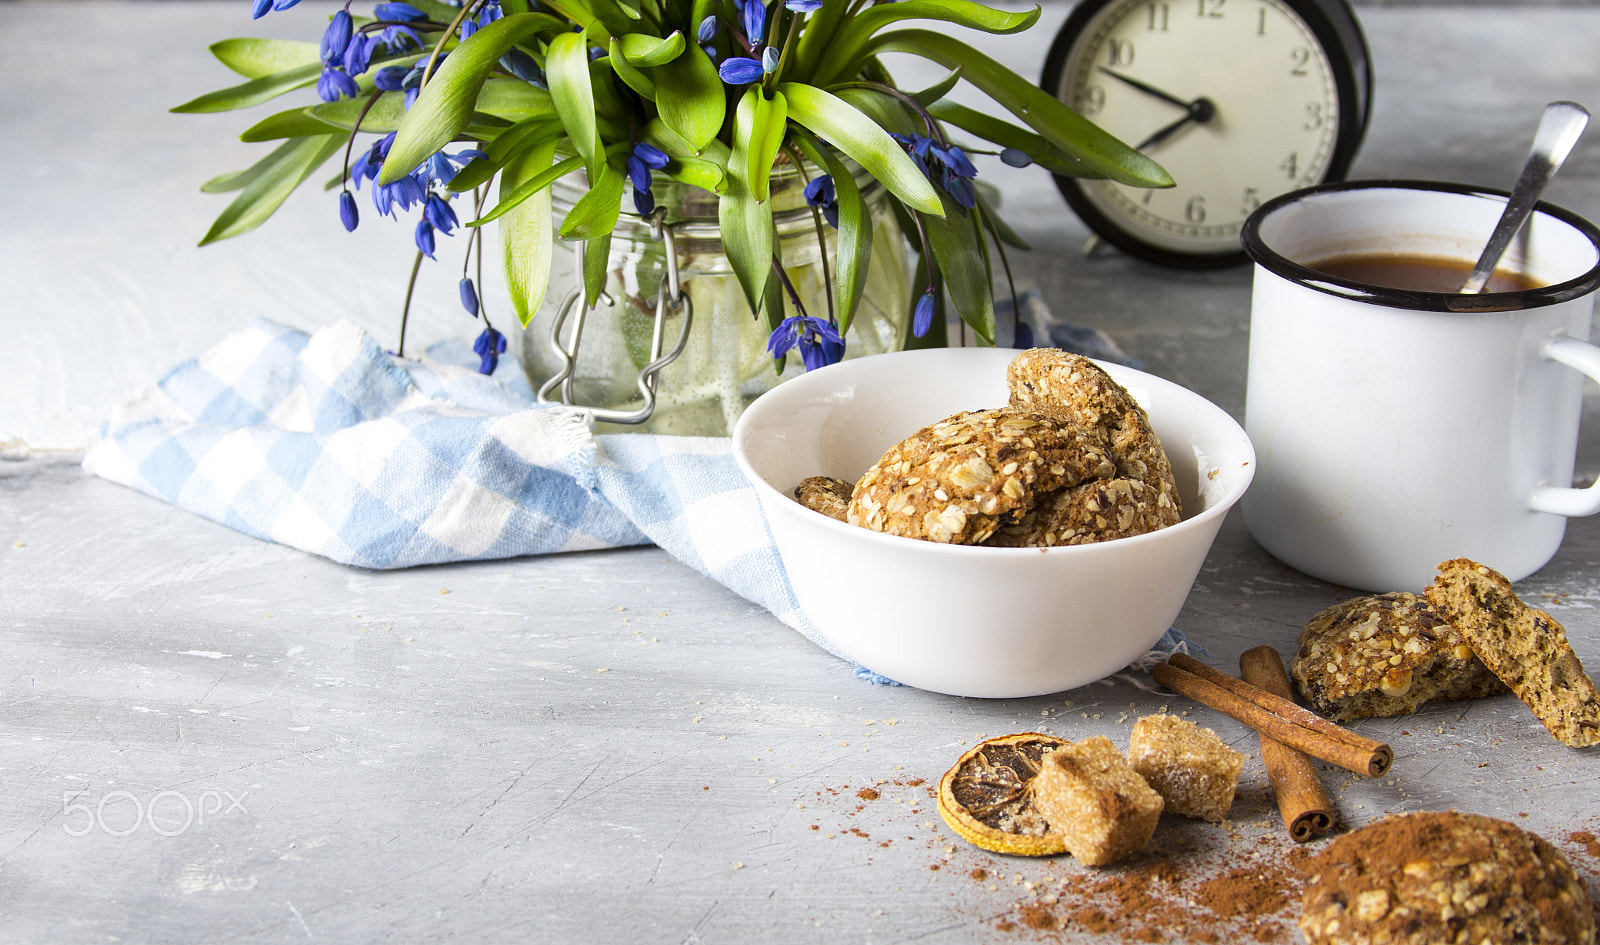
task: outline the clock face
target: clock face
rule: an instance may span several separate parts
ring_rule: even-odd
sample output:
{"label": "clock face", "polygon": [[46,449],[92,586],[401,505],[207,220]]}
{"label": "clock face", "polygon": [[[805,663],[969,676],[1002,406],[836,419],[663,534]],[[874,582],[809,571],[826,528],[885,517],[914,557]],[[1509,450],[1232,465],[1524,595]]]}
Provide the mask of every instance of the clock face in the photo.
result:
{"label": "clock face", "polygon": [[1347,126],[1359,120],[1341,107],[1339,70],[1352,71],[1286,0],[1104,0],[1085,3],[1067,23],[1047,65],[1045,88],[1110,133],[1147,154],[1168,170],[1177,186],[1167,189],[1141,189],[1103,180],[1057,179],[1068,199],[1091,227],[1117,244],[1151,258],[1180,265],[1217,265],[1241,260],[1239,236],[1244,221],[1258,205],[1276,196],[1342,174],[1353,147]]}

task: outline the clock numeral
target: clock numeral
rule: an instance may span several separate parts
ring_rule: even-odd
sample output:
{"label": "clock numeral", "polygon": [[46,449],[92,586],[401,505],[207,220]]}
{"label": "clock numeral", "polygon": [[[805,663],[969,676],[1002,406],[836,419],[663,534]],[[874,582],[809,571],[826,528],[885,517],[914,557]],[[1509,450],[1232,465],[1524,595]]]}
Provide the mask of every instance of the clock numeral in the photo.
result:
{"label": "clock numeral", "polygon": [[1148,206],[1151,204],[1154,192],[1154,188],[1148,188],[1144,190],[1140,200],[1141,204]]}
{"label": "clock numeral", "polygon": [[1126,67],[1133,65],[1135,52],[1132,41],[1124,39],[1113,39],[1108,42],[1106,53],[1109,67]]}
{"label": "clock numeral", "polygon": [[1279,166],[1287,178],[1292,180],[1298,175],[1298,152],[1290,152],[1286,158]]}
{"label": "clock numeral", "polygon": [[1312,52],[1308,47],[1295,47],[1290,52],[1291,61],[1290,76],[1303,77],[1309,75],[1307,67],[1311,60]]}
{"label": "clock numeral", "polygon": [[1095,84],[1087,87],[1082,90],[1079,107],[1079,111],[1086,116],[1097,114],[1102,111],[1105,105],[1105,91],[1102,85]]}
{"label": "clock numeral", "polygon": [[1241,198],[1240,211],[1240,216],[1247,217],[1256,209],[1261,205],[1258,188],[1253,187],[1246,187]]}
{"label": "clock numeral", "polygon": [[1206,218],[1205,201],[1204,196],[1194,196],[1186,203],[1184,213],[1187,221],[1196,225],[1203,224]]}
{"label": "clock numeral", "polygon": [[1306,119],[1302,129],[1309,131],[1314,131],[1322,127],[1324,123],[1323,104],[1319,102],[1311,102],[1306,104]]}
{"label": "clock numeral", "polygon": [[1224,18],[1223,9],[1227,0],[1197,0],[1196,16],[1200,18]]}
{"label": "clock numeral", "polygon": [[1157,3],[1153,2],[1147,5],[1147,31],[1154,32],[1167,32],[1169,19],[1170,8],[1166,2]]}
{"label": "clock numeral", "polygon": [[1257,8],[1257,17],[1256,36],[1267,36],[1267,10],[1265,6]]}

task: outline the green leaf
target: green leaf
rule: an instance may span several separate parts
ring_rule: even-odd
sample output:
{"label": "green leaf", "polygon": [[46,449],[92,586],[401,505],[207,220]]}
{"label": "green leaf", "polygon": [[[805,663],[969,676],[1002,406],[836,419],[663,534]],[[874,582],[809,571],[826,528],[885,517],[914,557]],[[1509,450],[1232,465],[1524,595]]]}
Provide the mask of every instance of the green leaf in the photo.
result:
{"label": "green leaf", "polygon": [[587,30],[596,20],[593,10],[585,0],[541,0],[540,6],[553,11],[561,17],[571,21]]}
{"label": "green leaf", "polygon": [[1088,164],[1068,154],[1039,135],[1027,129],[975,109],[946,100],[942,100],[927,107],[931,116],[983,138],[1003,148],[1016,148],[1030,155],[1034,162],[1055,174],[1084,178],[1104,177]]}
{"label": "green leaf", "polygon": [[668,155],[671,161],[665,171],[672,178],[697,187],[720,194],[726,189],[726,161],[730,150],[719,140],[713,139],[697,158],[693,149],[658,117],[647,124],[641,135],[642,140],[658,148]]}
{"label": "green leaf", "polygon": [[601,161],[599,178],[592,178],[589,189],[576,201],[561,224],[560,235],[567,239],[590,239],[611,233],[619,220],[624,186],[624,174],[609,162]]}
{"label": "green leaf", "polygon": [[604,290],[609,272],[609,254],[612,241],[612,232],[607,232],[586,241],[583,250],[583,268],[584,304],[590,307],[595,306]]}
{"label": "green leaf", "polygon": [[960,81],[962,69],[958,66],[950,71],[942,80],[918,92],[911,93],[911,97],[925,108],[943,99],[954,87]]}
{"label": "green leaf", "polygon": [[749,162],[747,176],[752,194],[757,201],[765,201],[769,198],[771,170],[787,129],[787,108],[784,94],[774,91],[769,99],[758,84],[752,86],[741,100],[738,107],[742,111],[748,107],[751,113],[745,120],[749,131],[746,155]]}
{"label": "green leaf", "polygon": [[836,43],[841,24],[845,21],[851,3],[832,0],[826,3],[818,10],[806,15],[803,31],[794,51],[793,74],[816,77],[818,65],[829,49]]}
{"label": "green leaf", "polygon": [[259,160],[249,168],[217,176],[205,182],[200,189],[203,193],[226,193],[239,191],[280,163],[298,142],[291,140],[280,145],[265,157]]}
{"label": "green leaf", "polygon": [[642,98],[653,101],[656,96],[656,87],[653,79],[629,62],[622,52],[619,41],[614,37],[611,41],[608,52],[609,62],[619,79]]}
{"label": "green leaf", "polygon": [[492,116],[514,122],[535,118],[553,117],[555,113],[550,92],[513,77],[494,77],[486,81],[476,100],[475,114]]}
{"label": "green leaf", "polygon": [[[426,84],[399,127],[395,141],[380,173],[378,183],[387,185],[404,176],[458,135],[468,124],[474,113],[479,93],[501,56],[516,43],[547,30],[551,17],[540,14],[518,14],[501,18],[480,29],[450,53]],[[563,32],[560,36],[577,36]]]}
{"label": "green leaf", "polygon": [[721,129],[726,117],[727,99],[725,89],[714,65],[699,46],[691,44],[680,57],[651,71],[657,86],[656,103],[661,119],[697,153],[708,145]]}
{"label": "green leaf", "polygon": [[658,67],[675,60],[684,52],[687,44],[681,31],[675,31],[665,38],[660,38],[646,34],[636,33],[628,33],[616,38],[621,47],[624,58],[632,65],[642,68]]}
{"label": "green leaf", "polygon": [[[513,308],[521,324],[526,327],[540,306],[548,289],[554,233],[551,193],[547,185],[538,189],[526,199],[517,203],[505,213],[498,226],[501,241],[505,277]],[[513,191],[551,168],[557,142],[552,138],[536,144],[520,154],[506,165],[500,180],[500,198],[503,204]]]}
{"label": "green leaf", "polygon": [[265,76],[228,88],[208,93],[171,109],[173,113],[191,114],[220,112],[253,106],[294,90],[315,84],[320,75],[321,61]]}
{"label": "green leaf", "polygon": [[258,122],[240,134],[240,141],[253,143],[288,138],[330,134],[344,130],[337,125],[321,119],[309,108],[298,108],[279,112]]}
{"label": "green leaf", "polygon": [[754,112],[753,103],[751,108],[736,109],[733,133],[733,147],[727,163],[728,180],[727,188],[718,200],[719,227],[726,254],[753,313],[762,311],[768,280],[774,278],[771,269],[774,254],[775,234],[771,203],[755,200],[748,174],[750,162],[746,147],[751,137],[749,124]]}
{"label": "green leaf", "polygon": [[405,114],[403,93],[384,93],[369,109],[367,99],[354,99],[342,98],[334,102],[311,106],[305,110],[318,119],[346,130],[353,130],[359,118],[362,131],[381,133],[387,133],[396,129]]}
{"label": "green leaf", "polygon": [[592,179],[600,177],[603,149],[595,113],[595,104],[586,41],[580,33],[562,33],[552,40],[547,51],[547,76],[556,113],[560,118],[574,147],[584,159]]}
{"label": "green leaf", "polygon": [[786,96],[789,117],[845,153],[881,182],[897,197],[913,208],[932,214],[941,214],[945,211],[934,188],[896,141],[881,127],[852,106],[828,92],[800,83],[779,83],[778,90]]}
{"label": "green leaf", "polygon": [[521,182],[507,193],[503,188],[499,201],[496,206],[477,219],[469,222],[467,226],[478,226],[496,220],[539,192],[547,188],[557,179],[582,168],[583,164],[581,156],[574,155],[544,170]]}
{"label": "green leaf", "polygon": [[863,10],[840,29],[838,39],[830,48],[817,67],[814,77],[816,84],[825,85],[858,74],[873,36],[890,23],[910,19],[940,20],[992,34],[1010,34],[1026,30],[1038,20],[1041,11],[1038,5],[1023,13],[1009,13],[969,0],[905,0],[896,3],[876,5]]}
{"label": "green leaf", "polygon": [[268,161],[252,169],[255,173],[238,197],[218,217],[199,245],[204,245],[242,234],[260,226],[301,183],[345,143],[345,134],[331,134],[323,136],[296,139],[275,151]]}
{"label": "green leaf", "polygon": [[927,131],[925,123],[899,99],[873,88],[845,86],[838,89],[835,93],[838,97],[860,111],[886,131],[906,135]]}
{"label": "green leaf", "polygon": [[847,330],[853,318],[864,290],[866,276],[869,271],[872,247],[872,223],[868,209],[857,187],[852,173],[834,153],[821,147],[811,135],[802,132],[796,134],[796,142],[810,160],[832,177],[838,205],[838,231],[833,275],[835,287],[838,326],[841,333]]}
{"label": "green leaf", "polygon": [[988,345],[995,344],[995,315],[992,288],[982,236],[976,225],[974,215],[955,204],[948,196],[940,193],[948,211],[944,219],[923,215],[921,219],[946,290],[961,319],[971,326],[982,342]]}
{"label": "green leaf", "polygon": [[289,70],[309,66],[320,67],[320,48],[317,42],[248,38],[236,38],[219,41],[208,48],[220,62],[234,72],[248,79],[258,79]]}
{"label": "green leaf", "polygon": [[501,169],[546,141],[554,141],[564,135],[564,129],[558,120],[552,117],[530,119],[513,126],[491,140],[484,146],[485,157],[473,159],[457,173],[448,186],[452,191],[463,192],[488,183]]}
{"label": "green leaf", "polygon": [[967,44],[928,30],[905,30],[881,35],[871,45],[874,52],[901,52],[918,55],[950,68],[960,65],[967,80],[1019,118],[1054,145],[1085,164],[1095,173],[1134,187],[1172,187],[1172,177],[1154,161],[1099,128],[1047,92]]}

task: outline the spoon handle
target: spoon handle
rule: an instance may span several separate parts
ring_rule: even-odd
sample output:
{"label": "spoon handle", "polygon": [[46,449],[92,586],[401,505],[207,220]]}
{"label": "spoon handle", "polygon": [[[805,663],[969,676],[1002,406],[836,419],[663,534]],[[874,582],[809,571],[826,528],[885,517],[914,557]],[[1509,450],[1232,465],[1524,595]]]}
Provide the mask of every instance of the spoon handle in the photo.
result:
{"label": "spoon handle", "polygon": [[1589,112],[1577,103],[1558,100],[1548,105],[1540,121],[1529,156],[1507,202],[1506,208],[1493,231],[1483,252],[1460,291],[1463,295],[1482,292],[1508,246],[1527,220],[1552,176],[1569,155],[1589,120]]}

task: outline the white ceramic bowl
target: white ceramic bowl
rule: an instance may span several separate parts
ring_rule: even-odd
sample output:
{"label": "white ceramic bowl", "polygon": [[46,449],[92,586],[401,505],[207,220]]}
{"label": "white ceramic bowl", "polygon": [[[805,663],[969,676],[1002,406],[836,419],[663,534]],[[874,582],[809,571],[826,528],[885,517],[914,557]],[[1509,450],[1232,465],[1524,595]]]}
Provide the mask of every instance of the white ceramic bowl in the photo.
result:
{"label": "white ceramic bowl", "polygon": [[802,507],[791,497],[794,486],[806,476],[829,475],[854,482],[890,447],[922,427],[960,411],[1002,406],[1008,399],[1004,370],[1017,351],[990,348],[917,350],[855,359],[807,373],[763,394],[744,412],[733,434],[734,457],[757,491],[799,603],[822,636],[843,655],[886,677],[918,688],[965,697],[1022,697],[1069,690],[1115,673],[1148,651],[1177,616],[1227,511],[1242,496],[1252,477],[1255,455],[1243,430],[1226,412],[1193,392],[1146,373],[1110,364],[1101,365],[1145,407],[1172,463],[1183,506],[1183,521],[1154,533],[1094,544],[1037,549],[957,546],[891,536],[839,522]]}

